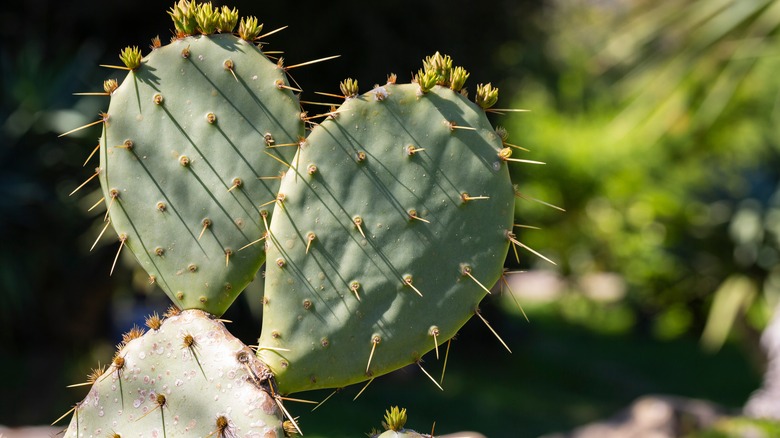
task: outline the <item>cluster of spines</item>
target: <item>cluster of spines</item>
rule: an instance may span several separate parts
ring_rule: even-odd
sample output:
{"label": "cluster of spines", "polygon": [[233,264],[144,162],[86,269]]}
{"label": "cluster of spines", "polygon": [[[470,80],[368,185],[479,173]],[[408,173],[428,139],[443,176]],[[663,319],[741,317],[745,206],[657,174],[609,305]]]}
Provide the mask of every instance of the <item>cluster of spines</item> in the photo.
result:
{"label": "cluster of spines", "polygon": [[[237,9],[224,6],[220,8],[214,7],[210,2],[198,3],[194,0],[180,0],[168,12],[174,23],[175,31],[174,39],[181,39],[194,35],[210,35],[216,33],[232,33],[238,24],[237,34],[240,38],[248,42],[254,42],[259,39],[263,26],[255,16],[241,17],[239,23],[239,17]],[[125,67],[108,66],[104,67],[120,68],[130,70],[135,70],[140,66],[143,56],[138,46],[128,46],[120,52],[120,59]],[[154,37],[152,41],[152,49],[160,48],[161,44],[159,37]],[[182,53],[183,57],[187,58],[189,54],[186,49]],[[278,29],[267,34],[267,35],[274,33],[282,29]],[[116,85],[114,80],[114,90]]]}
{"label": "cluster of spines", "polygon": [[398,406],[394,406],[385,412],[384,420],[382,423],[383,427],[387,430],[398,431],[402,430],[407,421],[407,413],[405,408],[399,408]]}
{"label": "cluster of spines", "polygon": [[[463,67],[457,66],[453,66],[452,58],[448,55],[441,55],[438,51],[434,55],[426,57],[423,61],[423,66],[414,77],[414,81],[419,85],[421,94],[427,93],[436,85],[448,87],[457,92],[465,93],[465,83],[470,75]],[[475,99],[475,103],[486,110],[494,106],[498,99],[498,88],[493,87],[491,83],[485,84],[478,84]]]}
{"label": "cluster of spines", "polygon": [[[237,9],[224,6],[220,8],[212,6],[211,2],[198,3],[194,0],[180,0],[168,12],[174,23],[175,31],[175,39],[180,39],[199,34],[206,35],[217,33],[232,33],[238,24],[238,36],[248,42],[255,42],[260,36],[263,26],[255,16],[242,17],[239,24],[239,14]],[[127,70],[135,70],[140,66],[143,56],[138,46],[128,46],[120,52],[120,59]],[[161,44],[158,36],[152,40],[152,49],[159,48]],[[186,51],[181,55],[187,57]]]}
{"label": "cluster of spines", "polygon": [[372,438],[402,438],[434,438],[435,421],[433,424],[432,429],[430,434],[421,434],[409,429],[404,428],[407,421],[407,413],[405,408],[400,408],[397,406],[393,406],[386,411],[382,423],[383,431],[373,428],[367,435]]}
{"label": "cluster of spines", "polygon": [[[195,1],[181,0],[168,12],[174,22],[176,37],[181,38],[197,34],[209,35],[217,32],[232,33],[239,21],[239,15],[237,10],[228,6],[214,7],[211,2],[199,3]],[[239,32],[242,38],[248,41],[253,41],[258,36],[263,25],[258,25],[256,17],[249,17],[241,21]]]}
{"label": "cluster of spines", "polygon": [[458,66],[453,66],[453,59],[448,55],[441,55],[438,51],[434,55],[426,57],[423,61],[423,68],[419,70],[414,80],[420,87],[420,92],[424,94],[430,91],[436,85],[452,88],[451,89],[456,92],[461,92],[470,74],[462,67]]}

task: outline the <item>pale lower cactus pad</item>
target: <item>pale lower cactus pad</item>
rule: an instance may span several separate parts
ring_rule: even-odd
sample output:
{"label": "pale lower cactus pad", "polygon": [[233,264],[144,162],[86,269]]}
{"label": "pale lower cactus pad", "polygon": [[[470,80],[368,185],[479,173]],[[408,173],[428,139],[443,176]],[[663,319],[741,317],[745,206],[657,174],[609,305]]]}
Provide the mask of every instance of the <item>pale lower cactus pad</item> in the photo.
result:
{"label": "pale lower cactus pad", "polygon": [[159,327],[127,342],[119,351],[106,371],[97,377],[88,395],[76,407],[64,437],[179,437],[234,436],[272,438],[284,436],[282,415],[271,392],[271,375],[249,348],[228,332],[222,322],[199,310],[186,310],[164,320]]}

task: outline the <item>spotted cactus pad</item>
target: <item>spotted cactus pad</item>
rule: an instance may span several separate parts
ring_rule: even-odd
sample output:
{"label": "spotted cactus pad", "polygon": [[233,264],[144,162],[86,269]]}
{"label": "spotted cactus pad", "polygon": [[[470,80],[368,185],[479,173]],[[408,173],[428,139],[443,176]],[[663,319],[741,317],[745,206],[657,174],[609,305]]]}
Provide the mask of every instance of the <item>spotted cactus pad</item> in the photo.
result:
{"label": "spotted cactus pad", "polygon": [[159,327],[127,342],[117,353],[110,366],[101,374],[97,375],[88,395],[76,406],[70,425],[64,434],[65,438],[88,437],[187,437],[226,436],[266,438],[283,436],[282,415],[270,391],[270,372],[254,357],[254,352],[229,333],[221,322],[198,310],[188,310],[165,319]]}
{"label": "spotted cactus pad", "polygon": [[421,356],[453,336],[474,313],[481,299],[501,276],[513,221],[514,194],[506,163],[502,158],[503,143],[487,119],[484,110],[450,88],[436,85],[424,93],[418,84],[388,84],[365,94],[347,99],[335,114],[312,131],[281,184],[268,246],[264,315],[258,355],[273,371],[283,392],[342,386],[366,380],[421,360]]}
{"label": "spotted cactus pad", "polygon": [[230,34],[187,36],[151,51],[112,93],[100,147],[100,178],[112,225],[123,244],[131,250],[150,276],[179,307],[202,309],[220,316],[253,278],[265,259],[262,245],[246,245],[261,238],[270,215],[263,220],[261,205],[275,197],[284,161],[292,159],[295,147],[270,147],[285,144],[297,144],[304,131],[298,100],[288,88],[284,70],[266,58],[254,44]]}

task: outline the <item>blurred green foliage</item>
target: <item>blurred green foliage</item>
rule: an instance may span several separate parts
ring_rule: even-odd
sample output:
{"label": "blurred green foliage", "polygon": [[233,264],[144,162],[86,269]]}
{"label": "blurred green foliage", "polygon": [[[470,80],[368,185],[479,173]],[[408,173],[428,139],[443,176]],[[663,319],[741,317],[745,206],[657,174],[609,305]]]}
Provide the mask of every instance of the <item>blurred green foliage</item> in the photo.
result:
{"label": "blurred green foliage", "polygon": [[691,435],[686,438],[740,438],[744,437],[767,438],[774,437],[780,435],[780,423],[765,419],[757,419],[742,417],[737,417],[719,421],[709,429]]}
{"label": "blurred green foliage", "polygon": [[[761,293],[730,302],[743,310],[730,319],[716,321],[728,327],[744,325],[746,335],[762,328],[777,299],[780,217],[777,212],[778,153],[780,144],[777,71],[780,66],[780,2],[727,0],[678,2],[637,0],[606,2],[556,2],[549,14],[548,53],[560,72],[554,85],[535,78],[528,78],[514,105],[534,110],[529,114],[511,118],[508,131],[519,133],[520,144],[532,150],[532,155],[550,164],[543,169],[523,169],[522,192],[568,209],[566,215],[540,205],[521,204],[517,211],[523,222],[542,226],[545,230],[522,233],[526,243],[559,261],[563,273],[575,284],[592,273],[613,272],[625,278],[629,290],[624,301],[634,313],[635,328],[665,338],[703,332],[714,293],[722,283],[737,273]],[[724,333],[706,339],[707,345],[717,348],[725,339]]]}

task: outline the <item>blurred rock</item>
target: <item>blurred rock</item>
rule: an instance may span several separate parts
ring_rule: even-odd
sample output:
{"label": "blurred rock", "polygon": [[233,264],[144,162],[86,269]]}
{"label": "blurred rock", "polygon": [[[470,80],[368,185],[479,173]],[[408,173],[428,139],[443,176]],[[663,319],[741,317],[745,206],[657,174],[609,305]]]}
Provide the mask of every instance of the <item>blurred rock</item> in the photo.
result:
{"label": "blurred rock", "polygon": [[751,417],[780,420],[780,306],[775,311],[772,319],[761,335],[761,346],[766,355],[767,363],[763,379],[762,387],[753,393],[746,404],[744,410],[744,414]]}
{"label": "blurred rock", "polygon": [[673,396],[657,395],[652,395],[639,398],[627,408],[608,419],[579,427],[569,432],[546,435],[542,438],[673,438],[687,435],[711,426],[719,419],[728,414],[727,410],[713,403],[701,400]]}
{"label": "blurred rock", "polygon": [[519,273],[516,275],[509,275],[507,280],[510,288],[517,298],[527,302],[530,301],[537,303],[545,303],[554,301],[560,298],[567,286],[566,280],[558,273],[554,271],[544,270],[535,270]]}
{"label": "blurred rock", "polygon": [[49,438],[59,436],[64,431],[64,427],[45,426],[10,428],[0,426],[0,438]]}
{"label": "blurred rock", "polygon": [[625,279],[620,275],[616,273],[604,272],[595,272],[584,275],[579,281],[579,285],[584,295],[595,301],[604,302],[616,302],[624,299],[627,291],[627,285]]}

